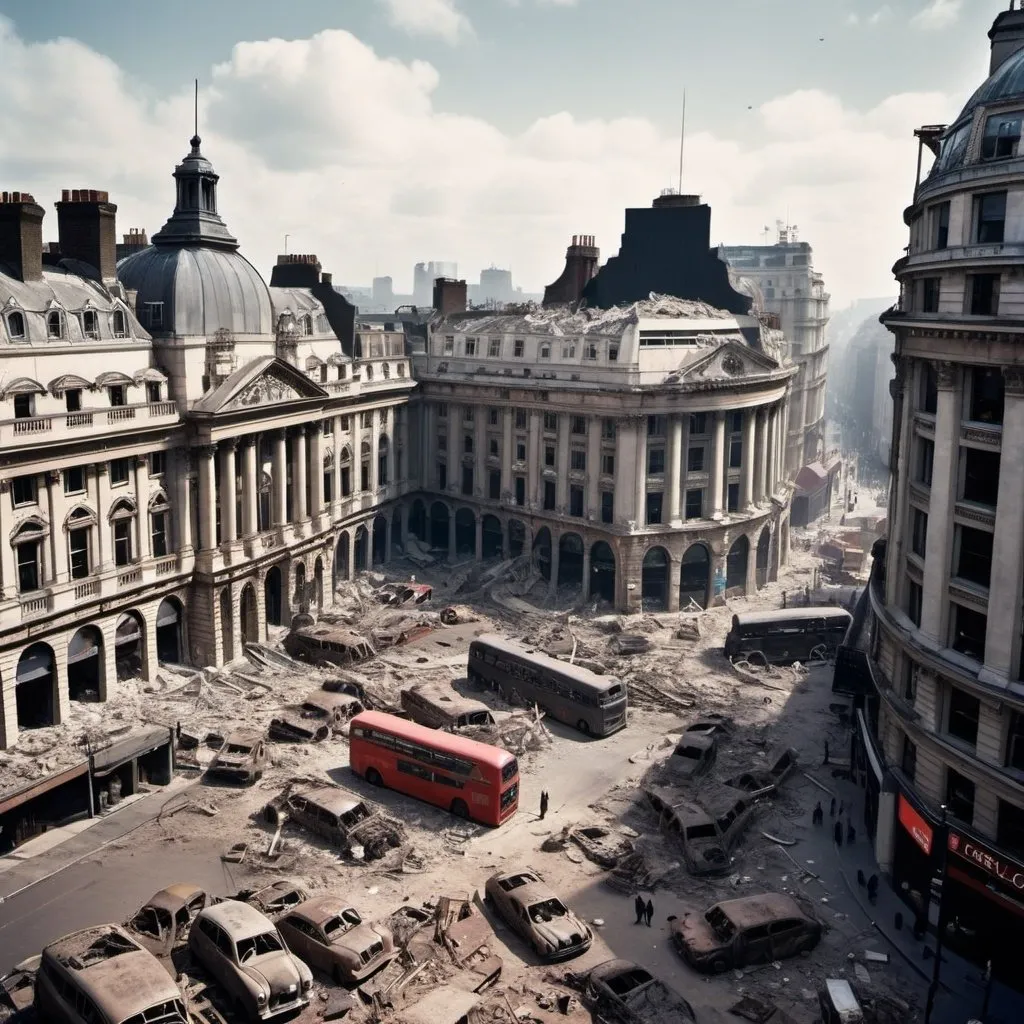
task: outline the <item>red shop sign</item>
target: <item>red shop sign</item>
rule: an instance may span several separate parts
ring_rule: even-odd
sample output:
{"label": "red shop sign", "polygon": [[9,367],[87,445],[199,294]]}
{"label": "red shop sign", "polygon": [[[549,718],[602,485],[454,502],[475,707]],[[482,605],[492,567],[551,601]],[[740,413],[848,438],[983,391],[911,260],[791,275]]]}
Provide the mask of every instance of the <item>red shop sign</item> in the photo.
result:
{"label": "red shop sign", "polygon": [[905,798],[901,793],[898,802],[898,819],[924,853],[930,855],[932,847],[933,831],[924,819]]}
{"label": "red shop sign", "polygon": [[948,841],[949,851],[979,867],[1019,892],[1024,892],[1024,868],[1011,861],[1004,860],[973,840],[950,831]]}

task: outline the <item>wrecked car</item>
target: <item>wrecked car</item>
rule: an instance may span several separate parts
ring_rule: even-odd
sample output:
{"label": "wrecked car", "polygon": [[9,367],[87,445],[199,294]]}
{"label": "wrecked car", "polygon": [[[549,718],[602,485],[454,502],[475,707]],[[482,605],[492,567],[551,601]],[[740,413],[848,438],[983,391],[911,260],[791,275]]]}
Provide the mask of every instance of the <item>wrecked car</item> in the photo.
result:
{"label": "wrecked car", "polygon": [[714,763],[717,753],[717,736],[699,733],[684,732],[666,762],[666,766],[673,775],[682,779],[691,779],[705,773]]}
{"label": "wrecked car", "polygon": [[633,852],[633,841],[623,833],[617,833],[604,826],[597,825],[571,827],[568,832],[568,838],[578,845],[587,858],[602,867],[609,869],[614,868],[623,858]]}
{"label": "wrecked car", "polygon": [[271,919],[307,900],[310,896],[307,890],[289,881],[281,879],[259,889],[242,889],[233,899],[248,903]]}
{"label": "wrecked car", "polygon": [[19,1014],[31,1007],[34,1001],[35,979],[41,959],[41,955],[35,955],[15,965],[10,972],[0,978],[0,1007],[5,1007],[15,1014]]}
{"label": "wrecked car", "polygon": [[308,1005],[312,986],[312,972],[302,960],[288,950],[273,923],[250,905],[238,901],[226,900],[205,909],[198,914],[189,933],[189,949],[199,963],[209,971],[231,999],[250,1019],[263,1021]]}
{"label": "wrecked car", "polygon": [[623,1024],[697,1024],[692,1007],[685,999],[642,967],[628,960],[614,959],[600,964],[591,970],[585,981],[585,994],[594,1007],[596,1016]]}
{"label": "wrecked car", "polygon": [[206,774],[225,779],[250,784],[262,778],[267,759],[264,737],[262,733],[251,730],[239,729],[228,733],[207,770]]}
{"label": "wrecked car", "polygon": [[306,901],[293,909],[279,920],[278,927],[289,948],[312,966],[331,976],[339,985],[354,986],[396,957],[391,931],[382,924],[364,922],[358,912],[343,900],[333,896],[323,896]]}
{"label": "wrecked car", "polygon": [[729,787],[746,793],[753,801],[775,795],[782,782],[790,775],[797,765],[797,752],[792,749],[787,749],[780,754],[769,767],[765,769],[742,772],[725,780],[724,784]]}
{"label": "wrecked car", "polygon": [[292,628],[284,640],[285,651],[294,658],[316,665],[323,663],[345,666],[366,660],[377,654],[372,645],[366,638],[345,628],[325,625]]}
{"label": "wrecked car", "polygon": [[362,704],[350,694],[317,690],[308,694],[301,704],[284,706],[272,720],[269,727],[269,735],[273,740],[296,742],[322,742],[335,733],[340,732],[349,719],[363,710]]}
{"label": "wrecked car", "polygon": [[401,707],[411,720],[427,727],[455,731],[466,728],[479,726],[488,727],[495,725],[495,720],[489,708],[480,701],[464,697],[450,686],[446,689],[439,686],[428,684],[416,684],[401,691]]}
{"label": "wrecked car", "polygon": [[486,898],[508,925],[530,943],[543,961],[554,962],[569,959],[585,952],[590,948],[593,937],[591,929],[559,899],[538,873],[528,870],[495,873],[487,881],[485,887]]}
{"label": "wrecked car", "polygon": [[717,973],[730,969],[782,960],[813,949],[821,939],[822,929],[821,923],[808,914],[792,896],[779,893],[764,893],[716,903],[702,914],[688,914],[671,922],[672,939],[681,955],[696,970]]}
{"label": "wrecked car", "polygon": [[325,783],[295,790],[290,785],[266,806],[264,813],[267,820],[276,825],[281,819],[290,820],[316,834],[340,849],[343,853],[356,859],[380,859],[390,850],[401,845],[405,838],[404,827],[341,787]]}
{"label": "wrecked car", "polygon": [[207,905],[208,897],[203,890],[191,884],[184,883],[169,886],[154,894],[125,925],[126,929],[141,946],[160,958],[169,957],[175,944],[185,939],[190,925],[196,914]]}
{"label": "wrecked car", "polygon": [[683,734],[696,734],[710,736],[726,736],[732,732],[733,720],[727,716],[717,713],[707,713],[686,726]]}
{"label": "wrecked car", "polygon": [[432,598],[432,587],[427,584],[408,583],[386,583],[376,591],[376,597],[379,603],[390,606],[399,606],[411,603],[417,605],[424,604]]}
{"label": "wrecked car", "polygon": [[[171,1024],[188,1024],[189,1018],[179,989],[162,964],[118,925],[106,924],[73,932],[44,947],[35,981],[34,1007],[39,1018],[49,1024],[80,1024],[84,1020],[107,1022],[142,1020]],[[87,1017],[80,1010],[88,1006],[91,1015]]]}

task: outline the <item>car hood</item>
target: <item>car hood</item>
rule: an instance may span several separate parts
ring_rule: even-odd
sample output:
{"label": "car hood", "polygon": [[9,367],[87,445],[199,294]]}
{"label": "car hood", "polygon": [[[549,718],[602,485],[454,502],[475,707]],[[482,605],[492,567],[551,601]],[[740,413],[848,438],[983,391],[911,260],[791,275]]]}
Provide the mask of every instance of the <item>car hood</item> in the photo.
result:
{"label": "car hood", "polygon": [[683,919],[673,922],[673,931],[681,940],[688,950],[695,954],[709,954],[723,948],[723,943],[701,914],[687,914]]}
{"label": "car hood", "polygon": [[347,951],[357,955],[376,942],[381,941],[386,945],[385,937],[374,925],[364,922],[332,941],[332,947]]}
{"label": "car hood", "polygon": [[145,949],[159,958],[168,955],[173,947],[174,941],[174,935],[170,933],[165,934],[163,938],[158,938],[148,933],[138,931],[130,927],[125,927],[134,940]]}
{"label": "car hood", "polygon": [[271,955],[253,964],[240,964],[240,970],[254,982],[264,987],[268,994],[285,993],[293,990],[301,995],[301,975],[293,958],[287,953]]}
{"label": "car hood", "polygon": [[238,769],[249,766],[250,760],[249,756],[237,755],[217,755],[212,762],[211,767],[217,767],[233,769]]}
{"label": "car hood", "polygon": [[588,934],[587,927],[573,914],[569,913],[563,917],[554,918],[550,921],[532,922],[532,928],[537,935],[557,948],[560,943],[585,940]]}
{"label": "car hood", "polygon": [[315,731],[328,723],[328,717],[325,712],[314,716],[297,705],[281,708],[271,721],[271,728],[282,728],[304,735],[312,735]]}

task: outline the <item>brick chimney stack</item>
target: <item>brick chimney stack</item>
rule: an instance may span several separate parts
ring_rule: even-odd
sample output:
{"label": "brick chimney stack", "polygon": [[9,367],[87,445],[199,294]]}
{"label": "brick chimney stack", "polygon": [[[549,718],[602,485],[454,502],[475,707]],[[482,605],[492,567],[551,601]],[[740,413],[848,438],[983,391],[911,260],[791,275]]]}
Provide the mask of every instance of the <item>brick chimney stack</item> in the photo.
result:
{"label": "brick chimney stack", "polygon": [[58,232],[61,257],[79,260],[95,268],[102,283],[116,282],[116,252],[117,246],[115,218],[117,207],[111,203],[107,192],[90,189],[63,189],[61,202],[55,203],[58,215]]}
{"label": "brick chimney stack", "polygon": [[567,249],[565,267],[559,278],[545,289],[543,305],[547,306],[578,303],[582,297],[584,288],[589,280],[597,274],[600,252],[595,243],[595,236],[579,235],[572,238],[572,243]]}
{"label": "brick chimney stack", "polygon": [[432,304],[434,310],[442,315],[447,315],[452,313],[465,312],[467,307],[467,285],[465,280],[457,280],[445,278],[438,278],[434,280]]}
{"label": "brick chimney stack", "polygon": [[320,282],[321,264],[316,254],[278,254],[276,264],[272,269],[270,283],[272,287],[290,287],[311,288]]}
{"label": "brick chimney stack", "polygon": [[43,208],[36,203],[32,195],[26,192],[5,192],[0,193],[0,263],[8,264],[14,275],[24,282],[42,280],[42,255],[43,251],[42,232]]}

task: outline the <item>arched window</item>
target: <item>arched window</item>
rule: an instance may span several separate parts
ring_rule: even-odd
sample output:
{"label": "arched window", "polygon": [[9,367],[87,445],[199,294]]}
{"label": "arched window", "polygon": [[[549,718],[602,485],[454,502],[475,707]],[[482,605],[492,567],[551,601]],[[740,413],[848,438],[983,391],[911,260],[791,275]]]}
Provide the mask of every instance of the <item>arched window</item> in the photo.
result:
{"label": "arched window", "polygon": [[115,309],[112,315],[112,333],[115,338],[127,338],[127,323],[125,313],[119,309]]}
{"label": "arched window", "polygon": [[158,558],[164,557],[168,554],[169,546],[170,507],[165,494],[159,493],[151,500],[149,507],[151,543],[152,556]]}
{"label": "arched window", "polygon": [[65,529],[67,533],[70,574],[72,579],[82,579],[88,577],[92,571],[91,558],[92,527],[96,524],[96,516],[91,510],[83,506],[78,506],[69,513],[65,522]]}
{"label": "arched window", "polygon": [[24,594],[39,590],[42,583],[43,571],[42,552],[46,529],[40,521],[33,519],[26,522],[19,528],[12,541],[15,553],[19,594]]}
{"label": "arched window", "polygon": [[122,499],[113,506],[109,517],[112,525],[114,556],[115,566],[125,566],[131,564],[134,558],[133,543],[134,522],[137,509],[129,501]]}
{"label": "arched window", "polygon": [[373,368],[371,364],[367,364],[365,369],[366,377],[368,381],[373,379]]}
{"label": "arched window", "polygon": [[350,448],[347,445],[342,448],[339,456],[341,497],[348,497],[352,492],[352,469],[351,465],[352,459]]}
{"label": "arched window", "polygon": [[18,311],[13,311],[8,314],[6,319],[8,334],[11,339],[24,339],[26,332],[24,314]]}
{"label": "arched window", "polygon": [[404,378],[405,374],[405,368],[404,363],[400,362],[397,365],[397,374],[399,378]]}
{"label": "arched window", "polygon": [[304,336],[311,336],[313,333],[313,325],[312,316],[307,315],[302,318],[302,331]]}
{"label": "arched window", "polygon": [[47,315],[47,335],[49,339],[62,339],[64,336],[64,316],[61,310],[51,310]]}
{"label": "arched window", "polygon": [[382,365],[383,376],[386,380],[390,378],[390,369],[389,364],[385,362]]}

